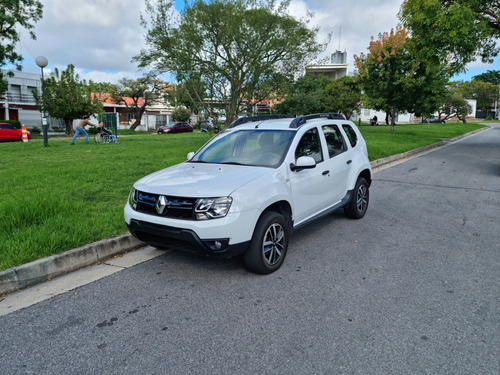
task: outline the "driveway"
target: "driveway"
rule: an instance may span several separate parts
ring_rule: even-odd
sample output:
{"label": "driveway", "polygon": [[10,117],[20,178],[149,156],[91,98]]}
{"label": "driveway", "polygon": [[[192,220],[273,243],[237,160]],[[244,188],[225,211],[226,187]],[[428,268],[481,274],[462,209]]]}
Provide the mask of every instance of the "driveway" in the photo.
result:
{"label": "driveway", "polygon": [[275,274],[260,276],[246,272],[238,260],[217,261],[171,252],[48,300],[0,318],[0,361],[4,374],[97,374],[493,374],[500,374],[500,253],[500,127],[496,127],[378,172],[374,176],[368,213],[362,220],[352,221],[338,212],[294,233],[284,265]]}

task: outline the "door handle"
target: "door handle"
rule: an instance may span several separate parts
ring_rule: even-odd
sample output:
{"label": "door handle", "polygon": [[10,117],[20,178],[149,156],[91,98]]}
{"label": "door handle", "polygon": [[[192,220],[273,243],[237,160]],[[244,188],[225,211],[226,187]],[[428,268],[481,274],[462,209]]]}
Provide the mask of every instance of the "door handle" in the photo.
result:
{"label": "door handle", "polygon": [[352,162],[352,160],[349,160],[345,163],[347,164],[351,164]]}
{"label": "door handle", "polygon": [[322,175],[326,175],[330,173],[330,172],[331,171],[327,170],[323,172]]}

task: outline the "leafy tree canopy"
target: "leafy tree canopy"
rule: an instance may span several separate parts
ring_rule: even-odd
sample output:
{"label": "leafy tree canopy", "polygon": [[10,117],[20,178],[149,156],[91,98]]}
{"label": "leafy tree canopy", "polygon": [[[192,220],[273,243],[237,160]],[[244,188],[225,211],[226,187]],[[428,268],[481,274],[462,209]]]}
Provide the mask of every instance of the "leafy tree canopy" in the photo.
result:
{"label": "leafy tree canopy", "polygon": [[170,85],[168,89],[166,90],[164,95],[167,102],[174,106],[181,105],[191,109],[195,113],[199,113],[208,105],[205,101],[207,89],[200,77],[191,77],[190,79],[181,84]]}
{"label": "leafy tree canopy", "polygon": [[445,89],[449,76],[446,66],[437,63],[433,64],[428,61],[422,61],[417,56],[413,38],[409,38],[405,29],[399,29],[379,34],[378,40],[372,40],[368,48],[369,52],[355,57],[356,66],[359,72],[359,77],[365,93],[365,104],[369,107],[389,113],[391,117],[391,130],[394,130],[394,120],[398,112],[413,112],[419,115],[428,115],[439,108],[445,94]]}
{"label": "leafy tree canopy", "polygon": [[343,113],[348,120],[354,112],[359,112],[362,101],[362,91],[360,81],[358,76],[345,76],[338,79],[331,80],[327,83],[325,92],[326,96],[325,98],[328,111],[329,112]]}
{"label": "leafy tree canopy", "polygon": [[402,5],[399,16],[404,26],[410,31],[416,42],[419,55],[425,59],[437,59],[441,63],[449,63],[452,71],[456,73],[464,70],[466,64],[480,56],[484,62],[491,62],[500,50],[496,42],[500,35],[500,3],[496,0],[405,0]]}
{"label": "leafy tree canopy", "polygon": [[323,75],[307,75],[297,79],[297,81],[288,84],[284,92],[284,100],[283,100],[274,106],[275,113],[295,115],[294,116],[306,114],[328,112],[324,110],[324,105],[323,100],[324,96],[324,91],[329,79]]}
{"label": "leafy tree canopy", "polygon": [[[297,20],[288,14],[289,0],[278,4],[273,0],[215,0],[208,3],[200,0],[196,0],[186,6],[179,20],[172,15],[173,0],[146,0],[147,17],[142,17],[142,24],[147,30],[146,42],[150,48],[142,51],[135,59],[139,61],[141,66],[149,66],[158,71],[173,73],[179,83],[184,83],[195,77],[199,77],[208,89],[206,95],[211,101],[220,103],[224,106],[227,122],[234,120],[246,101],[267,95],[278,90],[284,79],[291,80],[293,76],[301,71],[306,62],[313,58],[326,47],[316,41],[318,29],[308,27],[309,15],[304,20]],[[199,93],[190,95],[194,98],[205,96]]]}
{"label": "leafy tree canopy", "polygon": [[[50,77],[45,79],[43,83],[45,96],[45,109],[52,117],[65,119],[66,134],[71,135],[73,132],[72,124],[74,119],[82,118],[85,114],[95,114],[103,112],[103,107],[97,96],[93,95],[94,84],[91,81],[88,85],[85,79],[81,81],[78,74],[75,75],[74,66],[70,64],[67,69],[60,72],[56,67],[55,74]],[[33,90],[33,94],[38,108],[42,112],[43,104],[43,99],[41,94],[37,90]]]}
{"label": "leafy tree canopy", "polygon": [[[8,64],[13,64],[17,70],[21,70],[21,63],[23,59],[21,55],[16,52],[16,44],[19,40],[18,26],[29,30],[29,34],[32,39],[36,39],[35,33],[33,32],[34,24],[42,18],[43,12],[43,6],[39,0],[2,0],[0,3],[0,69]],[[7,85],[2,72],[0,70],[0,92],[6,91]]]}
{"label": "leafy tree canopy", "polygon": [[486,111],[493,106],[493,104],[498,98],[498,86],[491,83],[485,82],[475,79],[469,82],[459,82],[457,85],[457,90],[462,94],[464,98],[469,99],[475,99],[477,108],[483,111]]}
{"label": "leafy tree canopy", "polygon": [[323,75],[307,75],[300,78],[295,82],[287,86],[284,96],[284,100],[274,106],[275,112],[294,115],[317,113],[326,113],[330,112],[343,113],[348,120],[354,111],[358,111],[361,104],[361,89],[358,77],[347,76],[334,80],[329,79]]}
{"label": "leafy tree canopy", "polygon": [[191,115],[191,111],[188,109],[184,107],[176,107],[172,113],[172,117],[174,121],[185,122],[189,122]]}
{"label": "leafy tree canopy", "polygon": [[[133,130],[140,125],[142,117],[146,109],[146,107],[151,105],[160,98],[161,91],[163,90],[164,86],[163,82],[159,79],[146,76],[138,79],[128,79],[124,78],[120,80],[118,85],[111,85],[109,93],[116,104],[124,104],[127,108],[129,112],[134,113],[136,119],[129,129]],[[132,101],[127,101],[128,97]]]}
{"label": "leafy tree canopy", "polygon": [[448,87],[447,92],[443,101],[443,104],[439,111],[440,117],[442,113],[446,116],[442,119],[446,119],[453,116],[457,116],[460,121],[466,122],[466,118],[472,110],[472,107],[468,103],[464,97],[461,88],[460,90],[461,82],[451,82]]}
{"label": "leafy tree canopy", "polygon": [[489,70],[485,73],[483,73],[479,75],[474,76],[473,79],[478,81],[487,82],[496,85],[500,85],[500,71],[496,70],[497,71],[491,71]]}

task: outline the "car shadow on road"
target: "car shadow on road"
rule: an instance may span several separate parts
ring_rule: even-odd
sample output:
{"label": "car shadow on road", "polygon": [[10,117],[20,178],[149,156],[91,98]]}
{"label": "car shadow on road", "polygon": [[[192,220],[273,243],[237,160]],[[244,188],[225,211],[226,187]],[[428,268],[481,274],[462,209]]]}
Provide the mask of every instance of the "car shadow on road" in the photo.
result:
{"label": "car shadow on road", "polygon": [[[166,253],[158,257],[159,261],[169,265],[168,267],[175,270],[180,270],[185,273],[200,271],[205,271],[217,273],[224,273],[226,272],[253,275],[246,270],[242,257],[242,255],[228,259],[219,259],[165,248]],[[293,232],[290,238],[290,244],[289,251],[297,251],[297,246],[308,242],[308,238],[320,236],[323,236],[325,231],[329,231],[348,220],[345,216],[342,210],[338,210],[312,223]]]}

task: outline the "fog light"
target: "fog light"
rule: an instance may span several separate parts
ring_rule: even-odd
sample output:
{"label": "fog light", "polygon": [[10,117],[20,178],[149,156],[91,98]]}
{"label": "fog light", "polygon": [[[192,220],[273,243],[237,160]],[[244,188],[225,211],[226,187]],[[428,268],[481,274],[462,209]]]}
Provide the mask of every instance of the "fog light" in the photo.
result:
{"label": "fog light", "polygon": [[204,241],[205,245],[211,250],[215,252],[223,251],[227,249],[229,241],[229,239],[221,239],[215,240],[216,239],[212,240]]}

